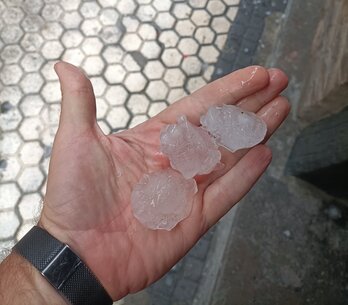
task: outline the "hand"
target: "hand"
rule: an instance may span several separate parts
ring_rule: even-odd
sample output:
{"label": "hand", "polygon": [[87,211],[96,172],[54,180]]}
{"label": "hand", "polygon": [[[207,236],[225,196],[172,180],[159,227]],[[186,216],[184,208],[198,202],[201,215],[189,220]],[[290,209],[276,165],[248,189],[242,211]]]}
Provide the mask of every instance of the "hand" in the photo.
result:
{"label": "hand", "polygon": [[132,188],[144,174],[168,167],[168,160],[159,153],[159,132],[164,125],[175,122],[178,115],[185,114],[192,123],[199,125],[199,118],[211,105],[224,104],[238,104],[245,109],[257,113],[266,123],[268,127],[267,139],[278,128],[289,112],[289,105],[286,99],[278,95],[287,86],[287,78],[281,71],[274,69],[267,70],[260,67],[251,67],[237,71],[202,88],[191,95],[180,100],[150,120],[129,130],[107,136],[99,128],[96,121],[96,107],[92,86],[88,79],[74,66],[64,63],[58,63],[55,68],[60,80],[62,92],[62,108],[58,131],[53,146],[43,210],[39,224],[61,241],[67,243],[84,260],[101,282],[115,301],[129,293],[141,290],[159,278],[175,264],[194,245],[196,241],[248,192],[267,167],[271,159],[271,151],[264,145],[259,145],[251,149],[232,153],[222,149],[222,161],[225,167],[208,175],[197,177],[198,191],[195,197],[191,214],[171,231],[153,230],[147,229],[134,218],[130,203]]}

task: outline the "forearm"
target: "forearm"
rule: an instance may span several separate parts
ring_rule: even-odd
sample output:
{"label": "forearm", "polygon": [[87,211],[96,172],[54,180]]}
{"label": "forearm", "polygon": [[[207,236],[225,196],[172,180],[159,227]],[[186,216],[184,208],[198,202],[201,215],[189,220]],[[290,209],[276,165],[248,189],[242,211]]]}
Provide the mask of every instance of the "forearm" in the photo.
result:
{"label": "forearm", "polygon": [[33,304],[38,305],[66,305],[68,304],[47,281],[42,275],[23,258],[13,252],[0,264],[0,304],[5,305],[22,305],[24,304],[29,305]]}

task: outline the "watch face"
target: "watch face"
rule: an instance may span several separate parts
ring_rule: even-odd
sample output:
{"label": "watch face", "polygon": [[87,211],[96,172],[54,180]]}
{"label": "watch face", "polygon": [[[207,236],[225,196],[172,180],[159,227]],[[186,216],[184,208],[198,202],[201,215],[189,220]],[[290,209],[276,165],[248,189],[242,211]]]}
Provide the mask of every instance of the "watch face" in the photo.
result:
{"label": "watch face", "polygon": [[66,281],[76,270],[82,262],[76,254],[65,244],[62,249],[53,259],[41,273],[47,278],[52,285],[59,290]]}

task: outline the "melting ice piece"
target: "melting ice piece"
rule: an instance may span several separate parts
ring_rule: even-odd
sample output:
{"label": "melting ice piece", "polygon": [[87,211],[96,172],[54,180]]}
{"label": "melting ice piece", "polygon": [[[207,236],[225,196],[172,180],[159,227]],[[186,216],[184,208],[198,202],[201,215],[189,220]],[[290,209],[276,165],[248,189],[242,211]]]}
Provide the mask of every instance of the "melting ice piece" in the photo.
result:
{"label": "melting ice piece", "polygon": [[203,129],[192,124],[188,121],[185,116],[180,116],[177,121],[177,124],[169,125],[163,128],[160,135],[161,151],[168,156],[172,168],[177,170],[187,179],[192,178],[197,175],[207,174],[214,170],[214,169],[221,159],[221,154],[219,151],[214,139],[210,136],[208,132]]}
{"label": "melting ice piece", "polygon": [[264,138],[267,131],[267,127],[264,121],[251,112],[245,111],[238,107],[231,105],[224,105],[222,106],[214,106],[209,108],[207,114],[202,116],[200,120],[202,125],[209,133],[215,137],[218,144],[225,147],[233,152],[239,149],[252,147],[261,142]]}
{"label": "melting ice piece", "polygon": [[134,186],[131,198],[131,203],[134,215],[142,224],[151,229],[160,229],[171,230],[182,220],[189,216],[192,208],[194,194],[197,192],[197,186],[194,179],[186,179],[179,173],[170,168],[144,175],[140,181]]}

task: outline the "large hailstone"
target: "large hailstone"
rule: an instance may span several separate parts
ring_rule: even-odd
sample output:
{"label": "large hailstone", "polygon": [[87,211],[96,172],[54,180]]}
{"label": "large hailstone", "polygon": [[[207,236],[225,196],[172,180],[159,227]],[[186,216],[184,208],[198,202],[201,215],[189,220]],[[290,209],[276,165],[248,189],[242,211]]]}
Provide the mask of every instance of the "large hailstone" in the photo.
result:
{"label": "large hailstone", "polygon": [[187,179],[192,178],[197,175],[207,174],[214,170],[214,169],[221,159],[221,154],[219,151],[214,139],[210,136],[208,132],[203,129],[192,124],[187,120],[185,116],[180,116],[177,121],[177,124],[168,125],[161,130],[160,139],[160,150],[169,158],[171,167],[179,172]]}
{"label": "large hailstone", "polygon": [[214,106],[209,108],[207,114],[201,116],[200,121],[202,125],[216,140],[219,145],[223,146],[233,152],[240,149],[253,147],[262,141],[265,137],[267,131],[267,127],[264,121],[251,112],[246,111],[238,107],[231,105],[225,105],[221,106]]}
{"label": "large hailstone", "polygon": [[194,179],[186,179],[179,173],[170,168],[149,174],[145,174],[139,182],[134,186],[131,198],[131,203],[134,216],[145,226],[151,229],[160,229],[171,230],[182,220],[186,218],[191,212],[194,196],[197,191],[197,186]]}

